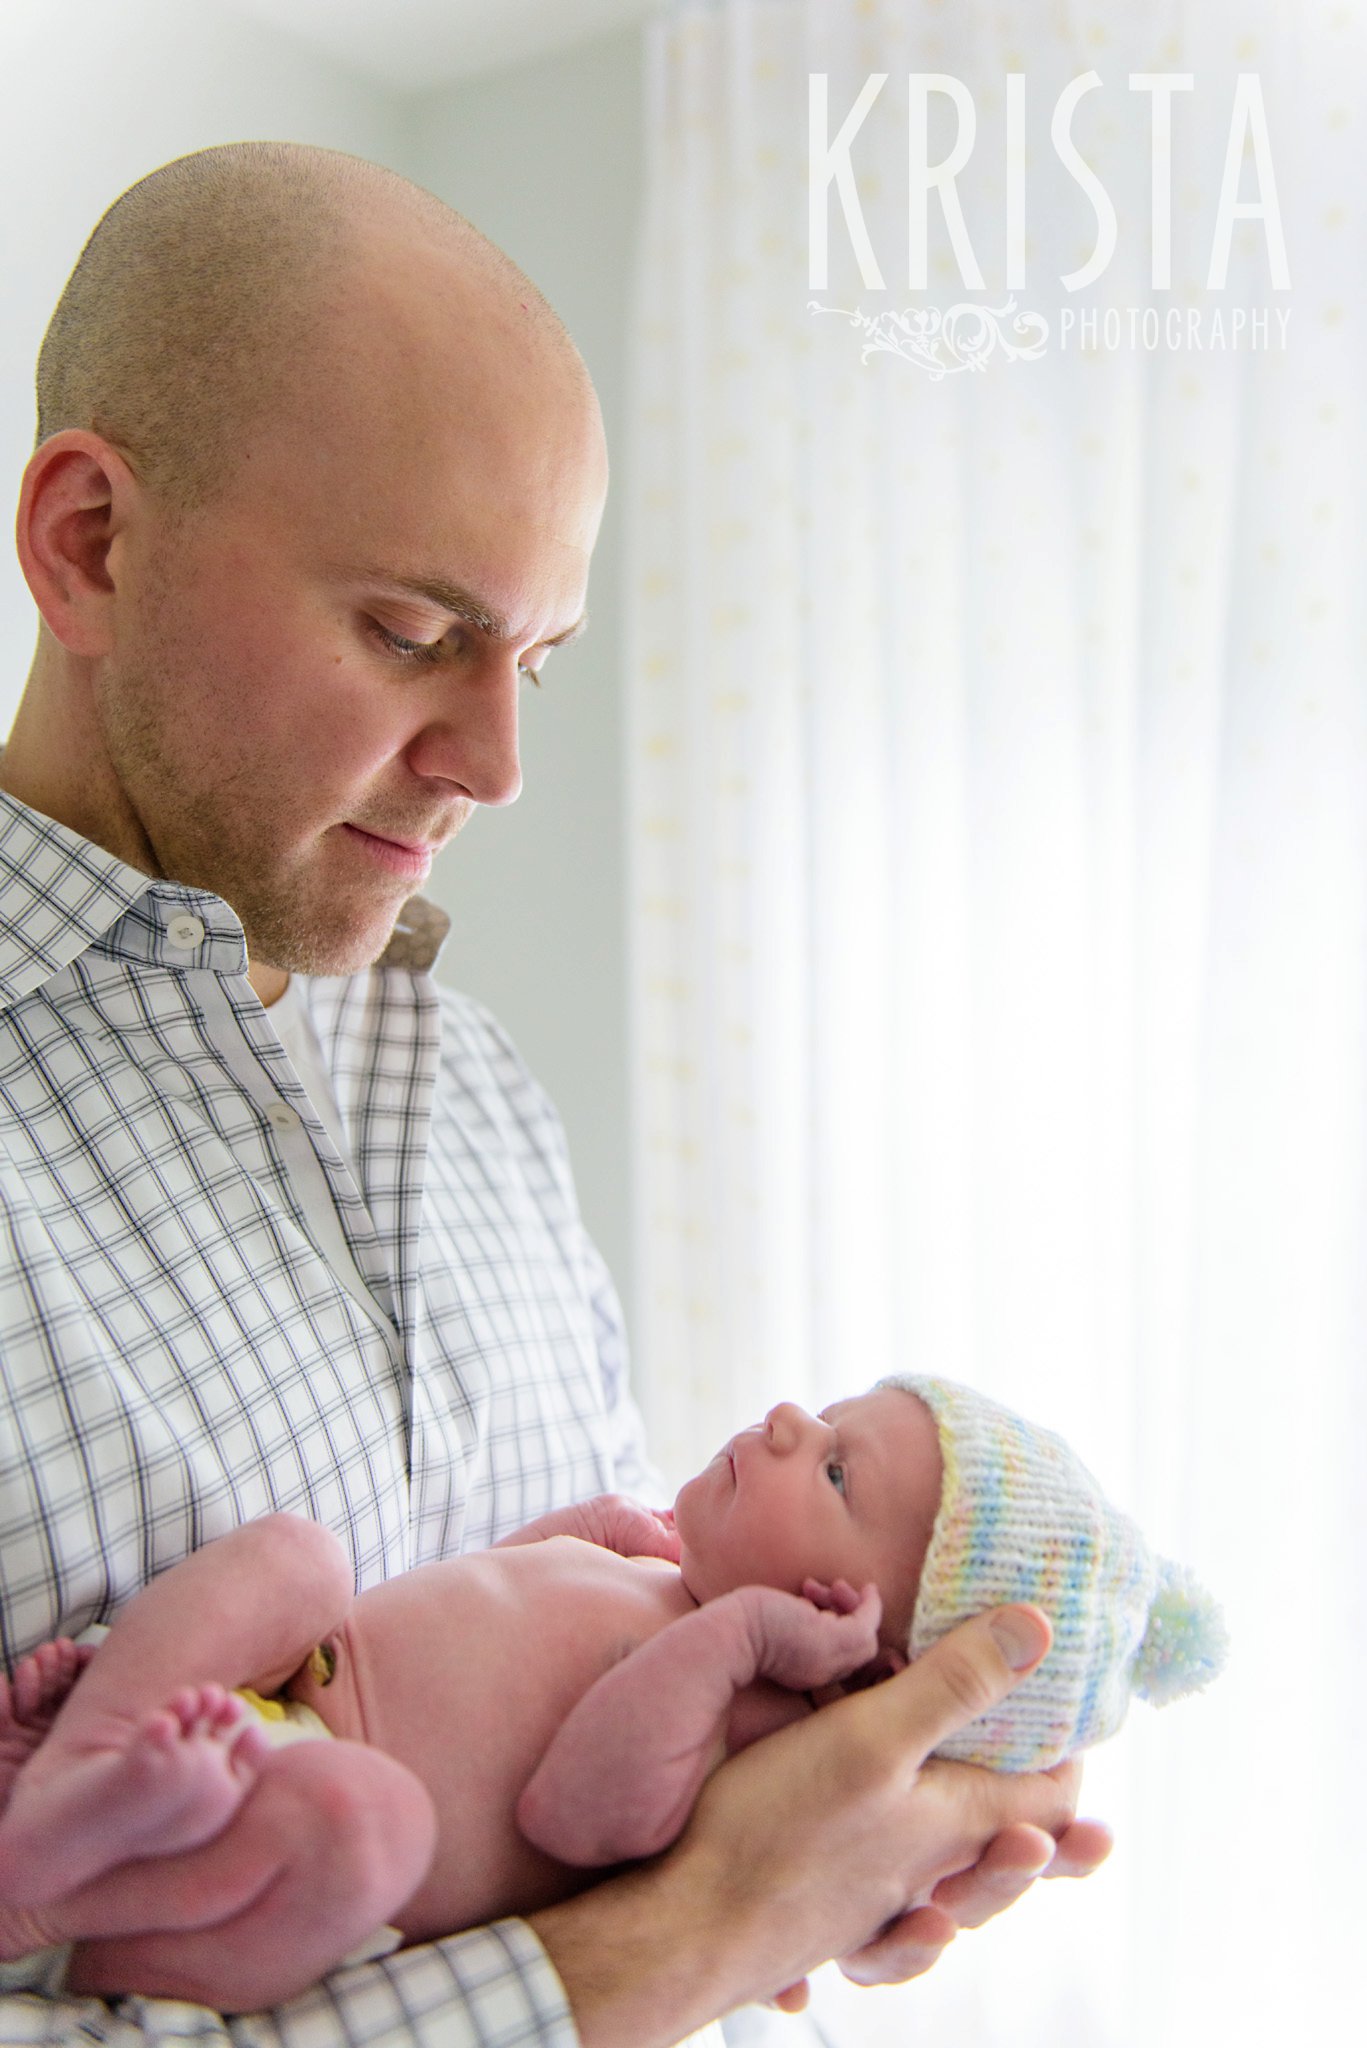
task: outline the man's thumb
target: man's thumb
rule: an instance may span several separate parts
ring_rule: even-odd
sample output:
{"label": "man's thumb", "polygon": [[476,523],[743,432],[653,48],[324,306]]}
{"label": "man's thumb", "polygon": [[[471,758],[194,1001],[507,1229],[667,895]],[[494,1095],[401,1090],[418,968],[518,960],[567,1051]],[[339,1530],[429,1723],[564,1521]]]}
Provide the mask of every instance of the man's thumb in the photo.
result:
{"label": "man's thumb", "polygon": [[996,1609],[987,1618],[989,1631],[1012,1675],[1011,1683],[1040,1662],[1052,1642],[1052,1626],[1043,1611],[1033,1606],[1017,1605]]}
{"label": "man's thumb", "polygon": [[893,1683],[913,1695],[917,1739],[927,1755],[946,1739],[992,1708],[1044,1658],[1053,1638],[1048,1616],[1034,1606],[1013,1605],[992,1610],[964,1623],[939,1640]]}

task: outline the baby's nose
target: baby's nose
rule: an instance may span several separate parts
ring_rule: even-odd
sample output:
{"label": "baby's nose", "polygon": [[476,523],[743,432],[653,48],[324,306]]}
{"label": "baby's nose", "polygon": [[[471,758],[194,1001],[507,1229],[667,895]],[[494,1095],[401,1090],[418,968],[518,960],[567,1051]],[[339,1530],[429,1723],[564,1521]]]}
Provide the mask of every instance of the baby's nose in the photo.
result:
{"label": "baby's nose", "polygon": [[769,1411],[764,1424],[765,1439],[771,1449],[780,1454],[788,1453],[797,1447],[806,1432],[814,1426],[813,1418],[793,1402],[781,1402]]}

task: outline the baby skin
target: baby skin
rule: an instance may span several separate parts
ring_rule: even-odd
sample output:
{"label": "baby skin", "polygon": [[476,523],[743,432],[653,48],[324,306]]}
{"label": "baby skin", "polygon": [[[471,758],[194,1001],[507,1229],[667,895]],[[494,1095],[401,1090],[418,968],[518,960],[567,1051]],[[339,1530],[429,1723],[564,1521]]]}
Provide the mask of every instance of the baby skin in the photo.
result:
{"label": "baby skin", "polygon": [[[817,1419],[786,1403],[735,1437],[661,1515],[611,1496],[544,1517],[487,1551],[422,1567],[356,1596],[342,1546],[319,1524],[277,1514],[229,1533],[157,1578],[122,1611],[98,1651],[45,1644],[0,1684],[0,1961],[58,1942],[76,1943],[66,1981],[75,1992],[181,1997],[223,2011],[258,2010],[304,1991],[387,1921],[409,1942],[542,1907],[589,1883],[607,1866],[660,1852],[681,1832],[705,1777],[736,1749],[812,1711],[849,1681],[866,1682],[898,1668],[941,1487],[936,1428],[920,1402],[889,1388],[835,1405]],[[235,1687],[310,1707],[334,1738],[274,1745]]]}

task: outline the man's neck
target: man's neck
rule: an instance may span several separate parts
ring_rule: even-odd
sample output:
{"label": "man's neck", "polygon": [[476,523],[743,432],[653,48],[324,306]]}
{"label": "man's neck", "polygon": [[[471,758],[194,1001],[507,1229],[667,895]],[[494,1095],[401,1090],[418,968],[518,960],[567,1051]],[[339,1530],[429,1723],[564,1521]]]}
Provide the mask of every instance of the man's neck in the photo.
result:
{"label": "man's neck", "polygon": [[288,972],[260,962],[248,965],[248,978],[263,1007],[270,1007],[285,993],[290,977]]}
{"label": "man's neck", "polygon": [[[290,979],[289,972],[264,963],[255,963],[248,966],[248,979],[263,1006],[269,1008],[284,994]],[[20,802],[31,802],[33,808],[42,808],[34,799],[34,794],[25,788],[22,779],[14,777],[14,752],[0,739],[0,787],[17,796]],[[68,818],[59,817],[57,808],[44,811],[42,815],[57,817],[58,822],[68,823],[73,830],[82,830],[81,825]],[[141,865],[147,871],[147,863],[129,863]]]}
{"label": "man's neck", "polygon": [[159,877],[160,871],[147,836],[96,736],[88,693],[37,656],[0,755],[0,787],[24,804],[91,841],[143,873]]}

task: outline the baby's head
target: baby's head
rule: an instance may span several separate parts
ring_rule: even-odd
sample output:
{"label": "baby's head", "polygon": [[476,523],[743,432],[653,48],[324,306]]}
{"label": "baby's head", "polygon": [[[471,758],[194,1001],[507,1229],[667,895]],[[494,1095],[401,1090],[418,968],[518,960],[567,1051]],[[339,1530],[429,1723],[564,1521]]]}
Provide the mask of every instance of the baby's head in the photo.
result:
{"label": "baby's head", "polygon": [[757,1429],[741,1432],[675,1502],[685,1582],[699,1600],[751,1581],[799,1592],[804,1577],[877,1583],[884,1599],[883,1642],[913,1659],[960,1622],[997,1605],[1026,1601],[1049,1614],[1055,1639],[1043,1663],[997,1708],[940,1746],[939,1754],[1008,1770],[1041,1769],[1112,1734],[1124,1718],[1131,1691],[1160,1704],[1208,1682],[1224,1662],[1224,1631],[1216,1607],[1178,1567],[1153,1557],[1136,1525],[1109,1505],[1093,1477],[1061,1440],[965,1387],[931,1377],[886,1379],[868,1394],[832,1405],[818,1419],[783,1403]]}
{"label": "baby's head", "polygon": [[785,1401],[771,1410],[763,1423],[738,1433],[679,1494],[674,1505],[684,1583],[697,1600],[708,1600],[744,1584],[765,1584],[799,1594],[805,1578],[877,1585],[883,1598],[882,1642],[905,1651],[921,1568],[936,1517],[941,1487],[941,1461],[935,1424],[927,1407],[898,1390],[876,1388],[871,1393],[832,1404],[818,1418]]}

